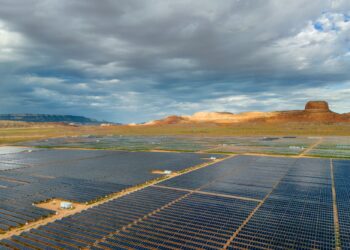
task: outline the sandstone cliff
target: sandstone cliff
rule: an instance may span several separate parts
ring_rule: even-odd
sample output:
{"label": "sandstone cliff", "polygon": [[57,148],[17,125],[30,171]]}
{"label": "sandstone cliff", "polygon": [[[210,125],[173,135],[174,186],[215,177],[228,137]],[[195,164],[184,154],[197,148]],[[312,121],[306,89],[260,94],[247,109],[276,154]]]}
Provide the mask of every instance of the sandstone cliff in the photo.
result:
{"label": "sandstone cliff", "polygon": [[310,101],[306,103],[304,110],[281,111],[267,112],[246,112],[237,114],[226,112],[198,112],[190,116],[170,116],[160,120],[157,120],[146,123],[145,125],[163,125],[170,124],[193,123],[208,123],[227,124],[234,123],[257,122],[277,123],[294,122],[312,122],[333,123],[350,122],[350,113],[340,114],[331,111],[327,102],[323,101]]}

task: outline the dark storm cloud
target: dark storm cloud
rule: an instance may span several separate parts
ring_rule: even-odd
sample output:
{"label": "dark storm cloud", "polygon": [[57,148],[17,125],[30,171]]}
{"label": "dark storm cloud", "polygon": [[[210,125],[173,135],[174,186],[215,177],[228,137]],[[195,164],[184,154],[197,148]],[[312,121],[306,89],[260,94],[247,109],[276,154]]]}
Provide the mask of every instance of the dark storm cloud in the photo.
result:
{"label": "dark storm cloud", "polygon": [[349,58],[348,43],[350,28],[347,17],[348,1],[319,0],[315,1],[296,0],[287,2],[275,0],[195,1],[117,1],[107,0],[93,1],[63,0],[58,1],[12,0],[0,0],[0,72],[3,76],[0,80],[0,112],[32,112],[81,114],[98,118],[117,121],[142,121],[174,113],[190,113],[201,110],[212,110],[243,111],[253,109],[300,108],[308,98],[324,98],[329,91],[334,91],[334,107],[340,112],[349,106],[345,98],[349,84]]}

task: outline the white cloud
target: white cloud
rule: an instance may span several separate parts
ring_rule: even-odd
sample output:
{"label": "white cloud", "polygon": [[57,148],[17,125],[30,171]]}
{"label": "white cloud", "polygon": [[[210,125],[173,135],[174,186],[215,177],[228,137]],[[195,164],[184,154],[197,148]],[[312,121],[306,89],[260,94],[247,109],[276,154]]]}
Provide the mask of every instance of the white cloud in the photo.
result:
{"label": "white cloud", "polygon": [[25,41],[24,37],[19,33],[12,31],[0,20],[0,62],[9,62],[18,61],[22,59],[21,54],[21,48]]}
{"label": "white cloud", "polygon": [[90,75],[96,77],[111,77],[124,73],[128,71],[127,67],[121,65],[120,62],[114,61],[102,64],[96,64],[85,61],[77,60],[73,59],[69,59],[65,61],[65,67],[83,72],[88,75]]}
{"label": "white cloud", "polygon": [[112,85],[120,83],[120,80],[118,79],[105,79],[103,80],[95,80],[97,83],[102,84],[108,85]]}
{"label": "white cloud", "polygon": [[29,84],[34,84],[47,85],[51,85],[63,83],[65,82],[65,80],[60,78],[54,77],[44,77],[33,75],[28,75],[23,77],[23,82]]}
{"label": "white cloud", "polygon": [[270,47],[268,51],[272,54],[276,53],[279,58],[280,62],[287,62],[292,69],[308,71],[315,74],[318,72],[326,73],[324,72],[341,72],[345,62],[349,67],[350,65],[348,60],[346,63],[343,59],[346,57],[349,50],[348,45],[348,40],[350,33],[350,23],[345,19],[346,15],[339,13],[330,13],[328,12],[323,14],[316,20],[309,21],[305,28],[293,36],[281,39],[276,41],[273,47]]}

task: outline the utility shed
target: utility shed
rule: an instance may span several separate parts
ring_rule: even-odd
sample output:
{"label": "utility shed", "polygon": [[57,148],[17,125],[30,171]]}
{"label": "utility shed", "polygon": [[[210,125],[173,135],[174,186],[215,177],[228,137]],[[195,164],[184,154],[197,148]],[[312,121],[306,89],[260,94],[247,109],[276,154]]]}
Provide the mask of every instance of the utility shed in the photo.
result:
{"label": "utility shed", "polygon": [[63,209],[72,209],[73,207],[72,203],[70,202],[62,201],[60,204],[60,208]]}

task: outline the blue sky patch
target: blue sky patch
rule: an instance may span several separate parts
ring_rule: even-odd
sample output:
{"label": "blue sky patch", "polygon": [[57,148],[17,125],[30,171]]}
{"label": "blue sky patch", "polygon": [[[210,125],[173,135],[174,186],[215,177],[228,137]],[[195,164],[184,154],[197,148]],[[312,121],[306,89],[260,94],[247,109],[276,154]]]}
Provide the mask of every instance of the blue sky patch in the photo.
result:
{"label": "blue sky patch", "polygon": [[348,14],[344,14],[344,22],[349,22],[350,20],[350,15]]}
{"label": "blue sky patch", "polygon": [[314,24],[314,28],[319,31],[323,31],[323,26],[321,22],[317,22],[315,23]]}

